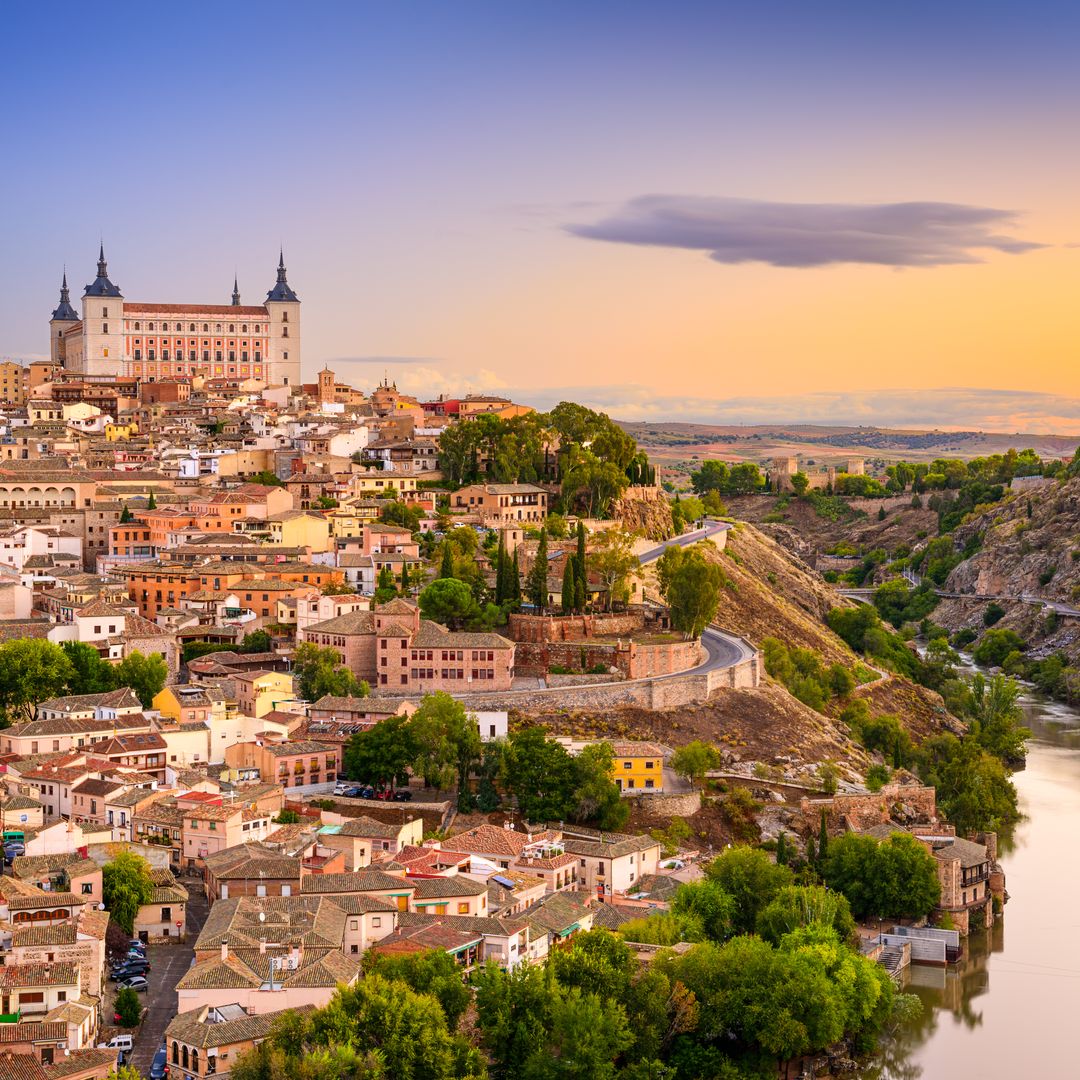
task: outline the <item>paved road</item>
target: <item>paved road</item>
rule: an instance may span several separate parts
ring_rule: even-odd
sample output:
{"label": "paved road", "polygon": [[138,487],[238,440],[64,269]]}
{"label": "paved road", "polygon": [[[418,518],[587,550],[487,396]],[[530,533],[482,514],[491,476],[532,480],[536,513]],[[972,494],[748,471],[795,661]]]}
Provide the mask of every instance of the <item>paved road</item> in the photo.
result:
{"label": "paved road", "polygon": [[668,540],[658,546],[639,555],[639,560],[643,565],[653,561],[660,557],[667,548],[674,546],[687,546],[732,528],[729,523],[717,522],[709,522],[704,527]]}
{"label": "paved road", "polygon": [[146,1003],[148,1014],[138,1034],[130,1063],[144,1076],[148,1076],[154,1055],[163,1042],[165,1029],[177,1013],[178,998],[176,984],[189,968],[194,954],[193,947],[207,915],[207,902],[201,883],[185,878],[184,883],[189,892],[186,914],[187,933],[186,940],[160,944],[151,944],[148,948],[148,958],[152,966],[149,978],[150,984]]}

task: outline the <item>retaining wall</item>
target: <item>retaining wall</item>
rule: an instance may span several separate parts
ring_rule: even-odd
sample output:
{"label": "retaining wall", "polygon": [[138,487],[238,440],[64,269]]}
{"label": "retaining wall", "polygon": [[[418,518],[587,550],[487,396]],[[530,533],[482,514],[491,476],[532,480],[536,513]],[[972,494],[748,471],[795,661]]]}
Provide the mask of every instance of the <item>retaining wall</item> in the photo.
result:
{"label": "retaining wall", "polygon": [[701,795],[698,791],[674,794],[665,793],[653,794],[646,792],[636,791],[622,794],[625,799],[635,799],[639,808],[647,813],[662,817],[689,817],[701,808]]}

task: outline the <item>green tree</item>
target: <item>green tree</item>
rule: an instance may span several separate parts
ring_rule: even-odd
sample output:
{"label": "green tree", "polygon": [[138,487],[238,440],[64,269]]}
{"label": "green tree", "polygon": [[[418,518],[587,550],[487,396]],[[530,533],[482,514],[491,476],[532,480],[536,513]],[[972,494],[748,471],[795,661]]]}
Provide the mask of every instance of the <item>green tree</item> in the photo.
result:
{"label": "green tree", "polygon": [[260,629],[246,634],[240,644],[237,651],[241,653],[267,653],[272,651],[273,645],[270,634],[265,630]]}
{"label": "green tree", "polygon": [[145,859],[136,854],[124,851],[112,857],[103,867],[103,901],[110,914],[110,918],[128,934],[133,933],[134,921],[140,907],[151,902],[154,887],[149,865]]}
{"label": "green tree", "polygon": [[374,593],[374,599],[377,605],[387,603],[397,595],[397,589],[394,574],[389,564],[384,564],[379,572]]}
{"label": "green tree", "polygon": [[69,641],[60,644],[73,669],[73,674],[68,683],[69,693],[77,695],[102,693],[116,688],[116,671],[113,665],[103,659],[97,649],[90,645],[82,642]]}
{"label": "green tree", "polygon": [[736,935],[740,917],[737,900],[717,882],[706,879],[681,885],[674,895],[671,906],[672,913],[680,920],[685,940],[723,942]]}
{"label": "green tree", "polygon": [[576,588],[574,562],[573,558],[568,558],[565,565],[562,584],[561,605],[561,614],[571,614],[575,610]]}
{"label": "green tree", "polygon": [[1032,733],[1023,724],[1024,714],[1019,701],[1021,689],[1017,682],[1002,675],[995,675],[988,680],[979,673],[972,681],[969,710],[972,720],[969,735],[981,746],[1007,765],[1015,767],[1023,763],[1026,755],[1026,742]]}
{"label": "green tree", "polygon": [[632,574],[640,568],[640,561],[632,550],[633,538],[629,532],[612,527],[599,534],[593,553],[589,556],[588,567],[597,574],[606,593],[606,602],[609,609],[614,601],[625,601],[629,595],[629,580]]}
{"label": "green tree", "polygon": [[753,933],[760,910],[772,900],[781,888],[793,884],[794,876],[790,868],[774,864],[764,852],[744,846],[736,846],[727,849],[708,864],[705,869],[707,880],[717,883],[736,903],[735,926],[739,933]]}
{"label": "green tree", "polygon": [[700,787],[704,785],[706,773],[719,768],[721,764],[721,755],[715,747],[700,740],[696,740],[676,749],[672,755],[670,765],[675,772],[685,777],[692,783]]}
{"label": "green tree", "polygon": [[471,801],[469,779],[471,772],[481,759],[482,747],[476,722],[466,711],[463,705],[446,692],[439,692],[424,696],[420,706],[410,719],[409,725],[416,751],[414,770],[426,783],[439,788],[449,787],[456,777],[459,794],[459,803],[467,810]]}
{"label": "green tree", "polygon": [[[452,1080],[461,1075],[462,1048],[449,1031],[445,1015],[435,995],[414,992],[404,981],[392,981],[374,973],[349,987],[340,986],[328,1005],[314,1013],[304,1026],[294,1024],[286,1045],[278,1048],[303,1056],[311,1048],[349,1047],[358,1052],[377,1052],[387,1076],[407,1080]],[[482,1068],[474,1059],[469,1075],[480,1075]]]}
{"label": "green tree", "polygon": [[529,571],[526,588],[528,599],[538,613],[542,613],[547,606],[548,592],[548,550],[546,530],[542,527],[540,531],[539,545],[532,565]]}
{"label": "green tree", "polygon": [[299,697],[311,703],[326,695],[338,697],[366,697],[370,691],[367,683],[356,679],[352,672],[342,664],[340,655],[336,649],[305,642],[296,647],[293,658],[294,688]]}
{"label": "green tree", "polygon": [[871,837],[848,833],[831,842],[827,859],[822,862],[822,874],[827,885],[846,895],[855,918],[922,918],[932,910],[940,898],[940,885],[934,858],[920,842],[910,834],[898,831],[880,843]]}
{"label": "green tree", "polygon": [[468,585],[458,579],[441,577],[426,587],[419,596],[419,605],[424,618],[440,623],[454,629],[459,629],[467,621],[475,617],[479,610],[475,599]]}
{"label": "green tree", "polygon": [[119,524],[128,524],[133,520],[133,516],[128,505],[125,503],[122,508],[118,521]]}
{"label": "green tree", "polygon": [[520,604],[522,595],[521,590],[521,576],[519,562],[519,548],[515,547],[512,563],[512,568],[508,578],[508,583],[509,587],[507,591],[506,601],[516,606]]}
{"label": "green tree", "polygon": [[1027,647],[1026,642],[1016,633],[1009,629],[996,629],[988,629],[972,651],[973,660],[981,666],[1000,666],[1008,655],[1014,651],[1024,651]]}
{"label": "green tree", "polygon": [[556,821],[566,819],[573,809],[579,778],[579,773],[573,758],[563,746],[547,739],[544,730],[538,727],[527,727],[511,735],[506,747],[505,778],[507,790],[516,797],[519,808],[525,820],[532,822]]}
{"label": "green tree", "polygon": [[816,886],[789,886],[782,888],[760,912],[757,921],[757,934],[774,945],[779,945],[785,936],[801,928],[816,924],[833,929],[841,941],[849,942],[854,939],[856,927],[848,901],[842,893]]}
{"label": "green tree", "polygon": [[577,783],[573,798],[572,819],[581,822],[593,822],[601,829],[616,831],[624,827],[630,816],[630,804],[621,797],[620,791],[614,781],[614,750],[609,742],[599,742],[584,747],[574,760],[577,774]]}
{"label": "green tree", "polygon": [[168,675],[168,667],[161,654],[155,652],[146,657],[139,650],[134,650],[115,667],[115,676],[116,686],[129,687],[135,692],[144,708],[151,707],[154,697],[164,688]]}
{"label": "green tree", "polygon": [[719,565],[708,562],[699,552],[691,551],[685,557],[674,573],[668,586],[667,599],[670,609],[672,626],[684,634],[687,639],[697,638],[716,615],[719,605],[720,591],[726,579]]}
{"label": "green tree", "polygon": [[444,540],[442,550],[441,564],[438,579],[451,579],[455,577],[454,568],[453,547],[448,541]]}
{"label": "green tree", "polygon": [[350,737],[344,751],[343,760],[346,774],[352,779],[380,786],[408,783],[408,769],[416,759],[418,751],[409,718],[401,715],[388,717]]}
{"label": "green tree", "polygon": [[61,647],[46,640],[26,638],[10,641],[0,646],[0,709],[7,724],[33,719],[39,702],[63,693],[76,674],[70,660]]}
{"label": "green tree", "polygon": [[284,482],[271,470],[262,470],[253,474],[248,477],[248,482],[269,487],[280,487],[284,486]]}
{"label": "green tree", "polygon": [[141,1018],[142,1007],[138,992],[129,987],[122,987],[117,994],[115,1002],[115,1010],[120,1018],[119,1022],[121,1027],[132,1028],[138,1026]]}
{"label": "green tree", "polygon": [[146,507],[147,510],[153,510],[157,508],[156,498],[152,489],[151,488]]}
{"label": "green tree", "polygon": [[371,950],[365,954],[363,961],[365,976],[378,975],[389,981],[401,981],[418,993],[431,995],[438,1000],[450,1031],[456,1031],[460,1019],[470,1004],[472,995],[462,979],[460,967],[449,953],[441,949],[431,949],[420,952],[404,954],[381,954]]}
{"label": "green tree", "polygon": [[407,558],[402,565],[402,570],[400,578],[400,587],[402,595],[408,597],[410,593],[409,566]]}
{"label": "green tree", "polygon": [[790,478],[791,487],[795,495],[800,498],[805,495],[809,485],[809,478],[804,472],[796,472]]}
{"label": "green tree", "polygon": [[701,496],[713,491],[719,492],[728,490],[728,484],[729,470],[727,464],[721,461],[710,460],[702,463],[700,469],[691,472],[691,484],[695,492]]}
{"label": "green tree", "polygon": [[278,812],[277,816],[273,818],[274,823],[281,824],[297,824],[301,822],[301,817],[299,813],[293,810],[287,809],[283,809]]}

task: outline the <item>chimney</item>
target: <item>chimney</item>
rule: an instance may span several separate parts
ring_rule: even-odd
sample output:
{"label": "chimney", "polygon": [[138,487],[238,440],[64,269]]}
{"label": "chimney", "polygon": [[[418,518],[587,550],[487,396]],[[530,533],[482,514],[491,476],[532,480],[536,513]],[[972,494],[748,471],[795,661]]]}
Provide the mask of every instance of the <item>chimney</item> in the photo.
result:
{"label": "chimney", "polygon": [[260,954],[263,955],[266,953],[266,943],[265,939],[260,939],[259,947],[260,949]]}
{"label": "chimney", "polygon": [[300,967],[301,951],[299,946],[294,945],[290,950],[289,959],[289,965],[292,970],[296,970]]}
{"label": "chimney", "polygon": [[229,956],[229,947],[226,940],[222,939],[220,943],[220,957],[222,961],[226,961]]}

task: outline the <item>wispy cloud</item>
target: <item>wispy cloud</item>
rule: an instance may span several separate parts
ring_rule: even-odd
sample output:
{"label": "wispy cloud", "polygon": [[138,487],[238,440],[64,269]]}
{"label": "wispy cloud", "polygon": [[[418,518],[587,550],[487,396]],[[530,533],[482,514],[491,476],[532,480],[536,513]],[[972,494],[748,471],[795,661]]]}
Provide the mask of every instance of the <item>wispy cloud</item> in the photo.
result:
{"label": "wispy cloud", "polygon": [[1080,435],[1080,399],[1035,392],[970,388],[947,388],[927,390],[895,389],[859,392],[818,392],[795,397],[743,397],[713,400],[687,397],[660,397],[650,388],[633,385],[620,387],[563,387],[530,392],[524,389],[511,391],[515,398],[545,409],[562,400],[572,400],[606,412],[623,421],[677,421],[721,425],[749,425],[810,423],[831,426],[865,426],[901,428]]}
{"label": "wispy cloud", "polygon": [[850,263],[905,267],[921,267],[980,262],[979,251],[991,250],[1018,255],[1046,245],[1013,238],[1001,231],[1016,228],[1018,215],[1012,211],[956,203],[922,202],[867,204],[839,203],[788,203],[724,197],[699,197],[656,194],[636,197],[607,217],[591,224],[571,224],[565,227],[573,236],[619,243],[707,251],[714,261],[729,264],[760,262],[791,269]]}

